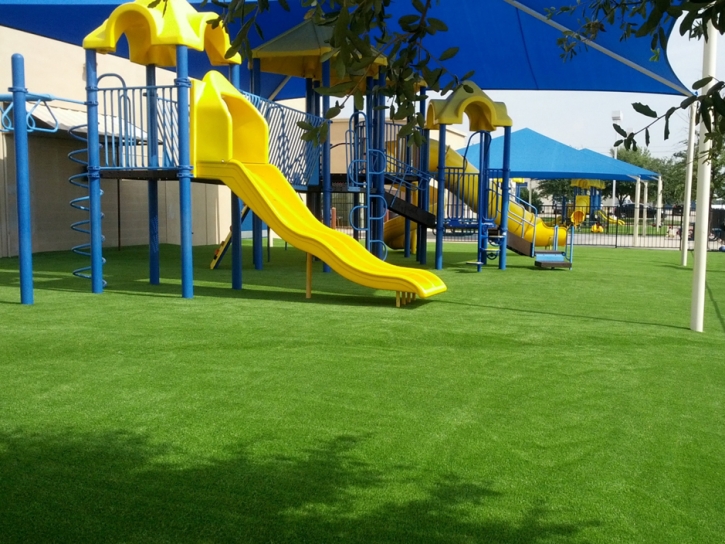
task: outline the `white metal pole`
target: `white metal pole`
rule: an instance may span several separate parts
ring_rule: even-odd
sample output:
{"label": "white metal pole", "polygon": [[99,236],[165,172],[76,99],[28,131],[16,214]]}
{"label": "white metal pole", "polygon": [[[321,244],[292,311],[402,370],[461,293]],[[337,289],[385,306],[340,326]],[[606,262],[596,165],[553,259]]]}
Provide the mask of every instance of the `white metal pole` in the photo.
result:
{"label": "white metal pole", "polygon": [[687,266],[688,262],[689,234],[690,215],[692,184],[694,166],[695,130],[695,124],[697,107],[694,102],[690,107],[690,115],[686,165],[686,171],[683,208],[680,234],[681,232],[681,266]]}
{"label": "white metal pole", "polygon": [[[691,311],[691,330],[701,333],[704,329],[704,312],[706,283],[707,247],[709,225],[710,190],[711,174],[711,163],[705,158],[711,147],[711,141],[706,140],[706,128],[702,122],[699,131],[698,153],[699,157],[696,196],[696,212],[694,250],[693,283]],[[704,44],[703,65],[703,78],[716,75],[717,40],[718,32],[710,22],[707,29],[708,38]],[[713,81],[702,89],[704,95],[714,83]]]}
{"label": "white metal pole", "polygon": [[644,202],[643,207],[644,211],[644,215],[642,218],[642,222],[643,226],[642,231],[642,235],[645,236],[647,235],[648,215],[648,183],[646,180],[643,185],[644,185]]}
{"label": "white metal pole", "polygon": [[662,196],[663,188],[662,175],[658,176],[657,185],[656,208],[656,226],[658,230],[662,227],[662,216],[663,200]]}
{"label": "white metal pole", "polygon": [[[615,208],[615,210],[617,205],[616,188],[616,180],[612,180],[612,204]],[[618,156],[618,147],[617,145],[614,149],[614,159],[617,160]]]}
{"label": "white metal pole", "polygon": [[640,183],[640,179],[638,176],[635,182],[635,192],[634,215],[633,245],[635,247],[639,247],[639,232],[640,210],[640,194],[641,190]]}

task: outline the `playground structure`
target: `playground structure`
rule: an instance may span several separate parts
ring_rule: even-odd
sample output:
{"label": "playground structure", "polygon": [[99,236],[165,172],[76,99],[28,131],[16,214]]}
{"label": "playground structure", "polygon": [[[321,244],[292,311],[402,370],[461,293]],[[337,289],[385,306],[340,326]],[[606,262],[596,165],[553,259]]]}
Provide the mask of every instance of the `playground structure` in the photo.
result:
{"label": "playground structure", "polygon": [[[357,195],[350,219],[355,231],[355,240],[330,230],[332,181],[329,138],[319,148],[303,139],[300,125],[321,127],[331,99],[315,92],[315,87],[335,84],[328,59],[329,29],[307,21],[253,51],[251,93],[239,90],[240,56],[226,57],[230,40],[222,27],[209,24],[218,15],[198,12],[184,0],[172,0],[152,7],[144,0],[137,0],[117,7],[103,24],[86,36],[87,125],[71,128],[70,134],[85,145],[68,157],[85,168],[68,181],[85,192],[70,204],[85,215],[70,227],[90,239],[72,250],[90,259],[90,264],[72,271],[77,276],[90,279],[93,293],[104,291],[102,242],[101,179],[147,180],[148,184],[149,283],[159,284],[158,181],[178,180],[181,242],[181,296],[193,297],[191,242],[191,183],[227,184],[233,191],[230,237],[219,256],[232,247],[232,289],[242,288],[240,224],[243,200],[253,214],[253,266],[262,268],[262,225],[264,221],[289,242],[323,261],[323,271],[333,268],[343,276],[368,287],[396,291],[398,305],[445,291],[445,284],[432,273],[385,264],[384,220],[389,210],[399,214],[397,237],[409,257],[411,250],[422,265],[426,262],[428,228],[436,230],[436,269],[442,268],[444,230],[463,226],[478,231],[478,270],[492,258],[499,258],[499,268],[506,269],[506,246],[535,258],[537,245],[560,246],[567,233],[545,230],[531,206],[512,197],[505,151],[503,169],[474,171],[455,152],[438,153],[436,144],[415,150],[397,136],[398,126],[384,119],[384,96],[374,89],[385,85],[385,65],[379,62],[362,80],[367,90],[365,109],[352,115],[346,137],[348,171],[342,180],[336,180],[336,189]],[[27,147],[21,144],[32,118],[23,101],[32,98],[40,105],[55,97],[27,94],[22,76],[22,57],[14,58],[13,105],[2,112],[4,130],[13,130],[17,139],[19,197],[21,300],[32,304],[32,251],[28,223]],[[511,122],[502,103],[493,103],[475,84],[473,94],[461,88],[446,100],[432,101],[427,110],[426,137],[433,128],[440,130],[440,145],[445,149],[446,125],[461,122],[464,112],[482,142],[490,142],[490,132],[502,127],[509,138]],[[306,112],[301,112],[259,97],[263,70],[307,79]],[[128,40],[130,61],[146,66],[146,86],[128,86],[119,74],[97,74],[96,54],[113,53],[122,35]],[[188,74],[189,51],[205,52],[211,65],[228,67],[228,79],[219,72],[209,72],[202,82],[192,81]],[[156,68],[175,67],[177,76],[172,85],[156,85]],[[295,192],[307,192],[307,209]],[[529,243],[525,250],[516,244],[517,237]],[[308,296],[310,292],[311,262],[308,258]],[[310,47],[300,41],[312,37]],[[363,236],[364,249],[356,240]]]}

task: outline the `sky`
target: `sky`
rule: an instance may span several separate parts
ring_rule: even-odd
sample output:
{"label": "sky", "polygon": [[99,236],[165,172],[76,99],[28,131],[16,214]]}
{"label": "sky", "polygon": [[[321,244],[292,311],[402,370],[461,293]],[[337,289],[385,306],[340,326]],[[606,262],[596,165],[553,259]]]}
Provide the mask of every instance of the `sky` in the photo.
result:
{"label": "sky", "polygon": [[[621,126],[627,130],[637,130],[647,125],[649,119],[633,111],[631,104],[638,101],[647,104],[659,114],[663,114],[672,106],[676,106],[682,101],[682,97],[639,93],[623,93],[540,91],[486,91],[492,99],[505,102],[514,123],[514,129],[529,128],[576,148],[588,148],[601,153],[608,154],[614,142],[619,138],[612,127],[612,111],[621,111],[623,115]],[[676,26],[671,36],[668,48],[668,58],[675,73],[687,87],[702,77],[702,42],[681,37]],[[676,150],[684,149],[688,133],[688,114],[680,110],[670,120],[671,135],[667,141],[663,139],[664,124],[660,123],[651,129],[651,142],[649,148],[653,155],[661,157],[671,156]],[[718,43],[718,74],[725,78],[725,37],[720,36]],[[569,62],[584,62],[586,53],[582,52]],[[644,136],[637,141],[644,146]]]}

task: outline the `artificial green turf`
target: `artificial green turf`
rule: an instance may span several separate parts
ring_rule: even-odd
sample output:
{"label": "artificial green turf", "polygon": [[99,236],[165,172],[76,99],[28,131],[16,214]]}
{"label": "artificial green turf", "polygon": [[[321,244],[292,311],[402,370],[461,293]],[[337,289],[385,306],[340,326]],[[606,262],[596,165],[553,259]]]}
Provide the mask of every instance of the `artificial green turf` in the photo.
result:
{"label": "artificial green turf", "polygon": [[304,299],[304,254],[277,246],[263,272],[244,267],[244,291],[231,291],[228,260],[220,271],[207,270],[213,247],[195,250],[196,298],[180,299],[178,247],[163,246],[162,286],[148,286],[145,248],[106,251],[108,288],[104,295],[90,295],[88,283],[67,275],[79,262],[67,253],[35,255],[36,305],[19,306],[17,259],[0,259],[0,542],[293,542],[698,543],[721,542],[725,533],[725,254],[710,254],[705,334],[689,331],[691,271],[679,268],[677,252],[576,248],[574,271],[534,269],[531,259],[511,255],[507,272],[490,267],[479,274],[463,263],[473,257],[472,245],[448,244],[442,274],[449,292],[396,310],[392,292],[375,292],[315,269],[313,299]]}

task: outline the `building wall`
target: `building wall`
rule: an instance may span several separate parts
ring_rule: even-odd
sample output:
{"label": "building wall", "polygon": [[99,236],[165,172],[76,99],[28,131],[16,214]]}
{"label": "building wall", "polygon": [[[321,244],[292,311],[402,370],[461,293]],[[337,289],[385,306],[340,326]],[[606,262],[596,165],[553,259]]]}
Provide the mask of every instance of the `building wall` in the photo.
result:
{"label": "building wall", "polygon": [[[68,182],[68,176],[81,172],[81,167],[67,159],[68,153],[84,145],[64,134],[50,135],[30,134],[30,165],[32,200],[33,248],[35,252],[65,250],[86,241],[83,236],[70,230],[71,223],[83,219],[83,213],[69,207],[69,201],[83,193]],[[4,90],[11,86],[11,54],[19,53],[25,56],[26,86],[31,92],[49,94],[81,101],[85,100],[85,51],[81,48],[0,26],[0,89]],[[102,180],[102,207],[104,215],[103,228],[106,247],[148,244],[148,208],[147,183],[143,181],[129,181]],[[192,217],[193,243],[197,245],[218,244],[227,234],[231,221],[231,193],[226,186],[192,184]],[[17,255],[17,221],[13,138],[11,134],[0,134],[0,257]],[[180,244],[178,182],[159,182],[159,232],[161,243]],[[99,73],[119,73],[131,87],[145,84],[145,67],[111,55],[98,55]],[[158,84],[172,84],[175,75],[167,70],[157,70]],[[83,105],[57,102],[60,107],[82,111]]]}

